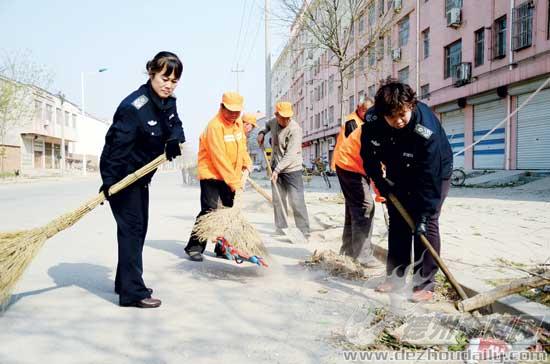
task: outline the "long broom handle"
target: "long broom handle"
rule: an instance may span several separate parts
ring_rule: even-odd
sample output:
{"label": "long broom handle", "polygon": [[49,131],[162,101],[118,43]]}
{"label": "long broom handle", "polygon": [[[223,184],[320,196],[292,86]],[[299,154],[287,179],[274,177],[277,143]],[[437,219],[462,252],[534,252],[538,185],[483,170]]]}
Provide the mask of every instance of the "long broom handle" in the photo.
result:
{"label": "long broom handle", "polygon": [[[72,225],[81,219],[81,218],[100,204],[105,201],[105,195],[101,191],[97,196],[91,199],[69,214],[63,215],[55,219],[53,223],[49,224],[50,227],[43,232],[48,238],[65,229]],[[109,188],[109,194],[112,195],[117,193],[135,182],[144,176],[156,169],[167,160],[165,154],[163,153],[153,160],[141,168],[127,176]],[[71,216],[71,222],[67,224],[67,216]]]}
{"label": "long broom handle", "polygon": [[249,176],[248,177],[248,181],[254,190],[255,190],[262,196],[270,203],[273,204],[272,197],[260,186]]}
{"label": "long broom handle", "polygon": [[[286,224],[288,227],[288,216],[285,209],[278,187],[277,182],[273,182],[272,179],[271,182],[274,188],[274,193],[278,203],[281,205],[281,211]],[[265,149],[262,149],[263,155],[266,162],[266,167],[268,172],[270,176],[268,177],[271,179],[272,173],[271,165],[270,164],[266,154]]]}
{"label": "long broom handle", "polygon": [[[468,297],[460,285],[456,280],[439,255],[432,246],[424,234],[420,234],[420,239],[423,244],[428,250],[437,263],[439,267],[444,273],[463,301],[469,298]],[[390,193],[389,198],[392,203],[396,208],[407,223],[413,232],[415,228],[413,220],[403,206],[396,197],[396,196]]]}

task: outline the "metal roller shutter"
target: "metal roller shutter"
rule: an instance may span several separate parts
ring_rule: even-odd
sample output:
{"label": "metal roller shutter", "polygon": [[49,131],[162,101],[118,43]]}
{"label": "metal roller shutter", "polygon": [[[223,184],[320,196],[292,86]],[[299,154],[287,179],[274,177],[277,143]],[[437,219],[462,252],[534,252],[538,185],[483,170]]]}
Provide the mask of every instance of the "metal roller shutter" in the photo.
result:
{"label": "metal roller shutter", "polygon": [[[550,107],[550,90],[543,90],[538,94],[518,112],[517,119],[517,169],[550,169],[550,119],[549,115]],[[529,94],[518,95],[517,106],[521,105],[529,96]]]}
{"label": "metal roller shutter", "polygon": [[[473,165],[474,169],[504,169],[505,163],[505,127],[499,127],[485,139],[474,147],[473,156]],[[480,139],[496,125],[507,117],[506,105],[506,101],[503,99],[487,103],[476,105],[474,107],[474,142]]]}
{"label": "metal roller shutter", "polygon": [[[456,110],[454,111],[442,113],[442,124],[446,133],[452,148],[453,154],[463,149],[464,147],[464,122],[465,122],[463,110]],[[464,151],[459,156],[455,156],[453,162],[454,168],[459,168],[464,166]]]}

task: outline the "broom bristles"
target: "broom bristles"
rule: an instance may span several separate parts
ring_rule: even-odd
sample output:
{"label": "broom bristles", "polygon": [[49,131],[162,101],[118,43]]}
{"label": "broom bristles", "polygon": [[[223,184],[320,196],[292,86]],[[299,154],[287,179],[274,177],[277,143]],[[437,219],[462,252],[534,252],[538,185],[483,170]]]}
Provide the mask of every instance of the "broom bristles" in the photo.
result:
{"label": "broom bristles", "polygon": [[[63,215],[55,219],[48,224],[42,227],[29,230],[0,233],[0,308],[4,308],[8,298],[27,267],[36,255],[46,240],[59,232],[68,228],[73,225],[89,212],[105,200],[104,194],[100,193],[99,195],[88,201],[73,212]],[[109,191],[111,195],[125,188],[157,168],[166,161],[166,156],[163,154],[135,172],[129,175],[111,187]]]}
{"label": "broom bristles", "polygon": [[218,237],[223,237],[231,243],[236,248],[248,254],[264,257],[268,256],[267,250],[262,242],[260,235],[256,230],[244,217],[239,207],[233,207],[229,208],[220,208],[198,218],[193,233],[202,240],[213,240]]}

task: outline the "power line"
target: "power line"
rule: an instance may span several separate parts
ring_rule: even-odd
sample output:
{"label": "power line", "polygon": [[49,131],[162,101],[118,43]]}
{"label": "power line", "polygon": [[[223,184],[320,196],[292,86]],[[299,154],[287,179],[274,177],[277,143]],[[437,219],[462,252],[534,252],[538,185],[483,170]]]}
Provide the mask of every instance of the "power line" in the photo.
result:
{"label": "power line", "polygon": [[237,39],[237,43],[235,49],[234,63],[238,62],[238,51],[239,49],[241,36],[244,19],[245,18],[246,0],[243,1],[243,6],[241,16],[241,20],[240,24],[238,37]]}

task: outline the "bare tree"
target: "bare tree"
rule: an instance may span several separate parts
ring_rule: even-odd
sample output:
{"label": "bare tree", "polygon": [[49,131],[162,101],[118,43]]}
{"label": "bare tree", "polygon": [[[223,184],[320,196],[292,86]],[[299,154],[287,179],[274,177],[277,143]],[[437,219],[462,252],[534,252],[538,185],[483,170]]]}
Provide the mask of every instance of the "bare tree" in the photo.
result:
{"label": "bare tree", "polygon": [[[354,0],[280,0],[280,13],[275,18],[282,24],[291,25],[293,39],[290,40],[293,50],[319,50],[328,51],[329,56],[325,67],[336,67],[339,78],[340,101],[340,113],[342,124],[344,121],[344,91],[347,87],[345,80],[351,78],[355,69],[355,64],[365,55],[376,52],[379,41],[391,30],[396,18],[391,8],[394,1]],[[359,26],[364,24],[365,18],[369,19],[364,31],[357,31]],[[375,65],[368,65],[364,74],[366,78],[369,70],[377,69]],[[375,16],[376,4],[383,4]],[[299,37],[303,33],[306,37]]]}
{"label": "bare tree", "polygon": [[30,53],[26,51],[21,51],[13,53],[3,52],[0,62],[0,171],[4,173],[4,163],[6,156],[6,144],[8,135],[17,128],[23,126],[27,123],[32,120],[34,112],[33,94],[37,87],[43,88],[47,88],[51,82],[51,73],[41,66],[32,61]]}

